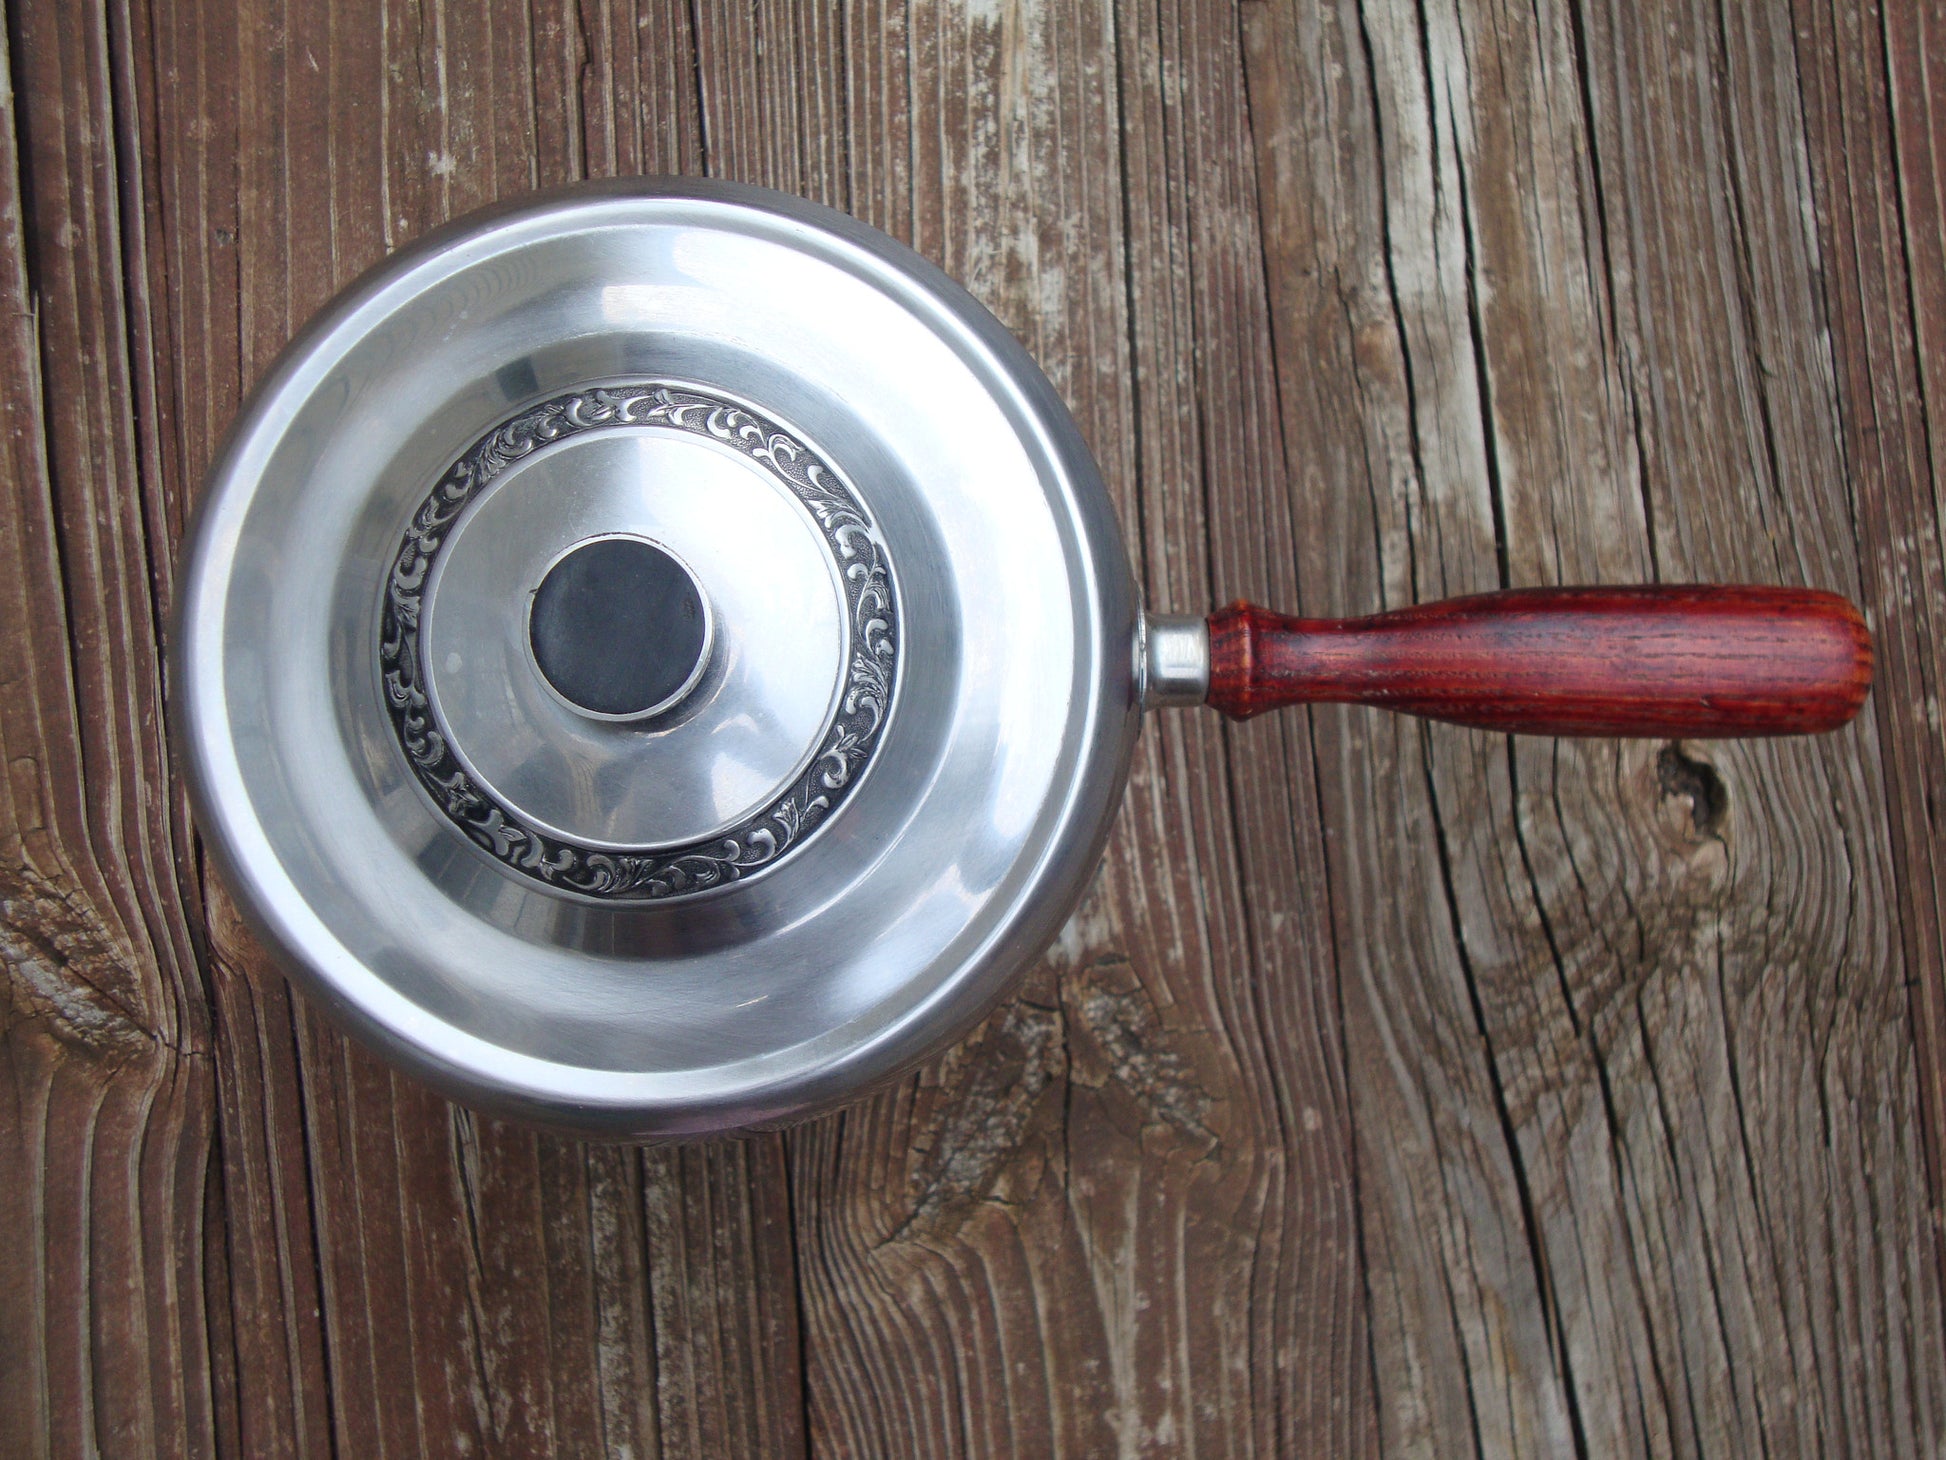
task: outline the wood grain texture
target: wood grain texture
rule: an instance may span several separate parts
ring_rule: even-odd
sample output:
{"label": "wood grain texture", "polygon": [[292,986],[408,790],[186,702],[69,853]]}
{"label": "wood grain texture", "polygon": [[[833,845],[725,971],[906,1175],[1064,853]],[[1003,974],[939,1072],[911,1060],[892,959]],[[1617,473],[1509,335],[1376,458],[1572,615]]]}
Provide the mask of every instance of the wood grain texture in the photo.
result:
{"label": "wood grain texture", "polygon": [[1311,619],[1278,614],[1240,601],[1209,616],[1209,705],[1235,719],[1313,702],[1362,705],[1506,733],[1671,739],[1824,733],[1847,725],[1864,703],[1871,681],[1871,637],[1856,607],[1824,590],[1755,586],[1633,585],[1514,589],[1440,600],[1353,619]]}
{"label": "wood grain texture", "polygon": [[[1946,554],[1941,516],[1946,484],[1946,124],[1946,97],[1938,62],[1946,43],[1946,9],[1934,3],[1906,7],[1794,5],[1800,55],[1839,55],[1850,65],[1812,68],[1803,88],[1809,159],[1830,322],[1845,466],[1855,480],[1865,602],[1880,623],[1883,692],[1875,705],[1884,757],[1893,853],[1901,874],[1893,890],[1912,997],[1935,1202],[1946,1174],[1946,880],[1938,788],[1946,782],[1946,732],[1939,708],[1946,675]],[[1935,1222],[1935,1239],[1946,1252],[1946,1226]]]}
{"label": "wood grain texture", "polygon": [[15,1454],[207,1450],[213,1438],[209,1307],[222,1268],[222,1196],[211,1184],[214,1077],[197,951],[196,864],[180,794],[169,778],[161,715],[160,623],[167,604],[172,542],[168,514],[153,490],[153,333],[131,212],[146,187],[131,119],[112,99],[131,95],[126,30],[92,7],[10,5],[6,31],[8,91],[0,179],[0,277],[5,317],[0,552],[0,760],[0,964],[4,964],[4,1143],[0,1145],[0,1219],[8,1236],[0,1303],[0,1448]]}
{"label": "wood grain texture", "polygon": [[[1946,14],[1937,5],[1463,4],[1455,0],[755,0],[7,0],[1,161],[0,916],[8,1141],[0,1146],[0,1449],[10,1453],[838,1455],[1902,1454],[1946,1445],[1938,1186],[1946,1121],[1946,863],[1940,860],[1942,568]],[[1523,742],[1332,706],[1225,723],[1175,711],[1149,725],[1103,873],[1056,946],[980,1031],[894,1090],[789,1134],[662,1151],[587,1145],[471,1116],[353,1048],[285,985],[201,865],[164,749],[159,648],[182,521],[240,399],[305,317],[387,251],[475,204],[587,175],[699,172],[788,188],[889,229],[965,281],[1042,361],[1098,455],[1150,603],[1187,613],[1239,595],[1314,619],[1516,586],[1718,579],[1832,587],[1864,603],[1882,654],[1866,720],[1835,738],[1759,744]]]}
{"label": "wood grain texture", "polygon": [[[1869,734],[1694,749],[1492,740],[1377,722],[1366,711],[1314,711],[1346,1001],[1367,1264],[1384,1449],[1424,1453],[1875,1451],[1932,1444],[1940,1403],[1924,1352],[1940,1341],[1905,997],[1886,900],[1864,889],[1893,873],[1883,835],[1879,757]],[[1853,589],[1857,561],[1821,318],[1791,29],[1774,17],[1631,8],[1525,11],[1434,7],[1253,16],[1253,113],[1300,143],[1263,154],[1285,371],[1304,611],[1318,616],[1517,583],[1755,578]]]}

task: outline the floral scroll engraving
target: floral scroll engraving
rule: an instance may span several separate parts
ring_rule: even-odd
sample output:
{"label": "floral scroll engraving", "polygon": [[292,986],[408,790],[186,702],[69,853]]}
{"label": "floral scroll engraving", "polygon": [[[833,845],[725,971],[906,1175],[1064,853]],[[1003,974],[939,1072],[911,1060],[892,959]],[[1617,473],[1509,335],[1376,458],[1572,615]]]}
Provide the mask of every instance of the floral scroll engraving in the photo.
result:
{"label": "floral scroll engraving", "polygon": [[[892,699],[898,656],[898,610],[886,550],[861,502],[816,453],[781,427],[744,407],[685,386],[645,383],[585,389],[534,405],[485,434],[455,461],[414,511],[388,574],[380,617],[379,666],[388,712],[407,764],[439,809],[476,844],[512,870],[558,889],[597,899],[633,901],[667,898],[713,889],[775,864],[827,820],[850,792],[879,742]],[[458,518],[507,468],[547,446],[587,431],[650,426],[709,437],[736,450],[772,475],[808,509],[837,565],[850,625],[850,658],[836,710],[807,769],[776,799],[724,834],[676,847],[625,852],[584,846],[534,826],[470,775],[456,757],[430,701],[421,627],[424,588]]]}

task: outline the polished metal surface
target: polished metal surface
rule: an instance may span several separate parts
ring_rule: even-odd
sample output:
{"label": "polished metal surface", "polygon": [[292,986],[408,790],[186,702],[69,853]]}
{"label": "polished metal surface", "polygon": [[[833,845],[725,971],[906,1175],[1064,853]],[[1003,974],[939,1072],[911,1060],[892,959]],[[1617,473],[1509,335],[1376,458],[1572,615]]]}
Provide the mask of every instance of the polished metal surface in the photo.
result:
{"label": "polished metal surface", "polygon": [[[1139,724],[1136,598],[1104,490],[1064,408],[1023,352],[970,297],[906,249],[837,214],[773,194],[718,185],[633,181],[556,194],[466,219],[390,258],[306,329],[247,404],[210,478],[182,577],[172,685],[178,742],[202,828],[248,917],[315,998],[398,1063],[477,1105],[609,1133],[642,1136],[717,1131],[795,1118],[894,1073],[966,1028],[1055,933],[1094,870]],[[378,662],[401,543],[441,476],[487,433],[550,400],[660,383],[716,394],[773,424],[851,484],[897,577],[897,669],[876,754],[798,856],[694,898],[608,901],[545,883],[518,859],[554,856],[544,841],[497,844],[490,819],[463,834],[400,743],[394,697],[452,725],[482,785],[590,841],[637,844],[716,828],[790,779],[835,699],[839,723],[875,693],[857,678],[863,626],[846,614],[799,520],[756,506],[771,489],[736,442],[624,425],[530,454],[481,505],[422,605],[438,706]],[[751,671],[751,698],[711,732],[722,757],[588,746],[605,732],[657,743],[657,731],[579,717],[547,694],[519,643],[520,597],[576,534],[635,531],[677,551],[709,593],[719,644],[660,744],[728,702],[711,676]],[[627,508],[516,517],[524,474],[554,472],[556,485]],[[641,489],[708,476],[751,504],[686,527],[679,493]],[[610,779],[545,774],[523,731],[553,715],[584,739],[552,741],[560,765],[628,767]],[[666,454],[651,474],[605,455]],[[686,778],[695,795],[664,795],[663,775]],[[486,509],[506,495],[504,533]]]}
{"label": "polished metal surface", "polygon": [[1207,620],[1200,616],[1144,614],[1140,627],[1141,695],[1144,708],[1203,704],[1208,696],[1210,670],[1210,646]]}
{"label": "polished metal surface", "polygon": [[[422,786],[458,828],[503,863],[556,889],[612,899],[682,898],[771,871],[806,847],[863,776],[882,739],[896,685],[898,617],[890,554],[855,491],[796,435],[719,394],[661,382],[599,387],[550,400],[494,427],[445,471],[412,517],[393,562],[375,648],[400,746]],[[538,585],[571,549],[618,534],[661,545],[688,568],[709,603],[710,653],[661,716],[595,716],[556,693],[532,657],[528,611]]]}

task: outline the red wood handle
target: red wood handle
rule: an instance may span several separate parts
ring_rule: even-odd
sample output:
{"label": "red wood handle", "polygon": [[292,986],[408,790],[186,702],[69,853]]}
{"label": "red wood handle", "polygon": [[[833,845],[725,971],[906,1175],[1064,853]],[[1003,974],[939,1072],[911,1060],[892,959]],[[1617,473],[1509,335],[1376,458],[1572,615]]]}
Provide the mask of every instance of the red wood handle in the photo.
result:
{"label": "red wood handle", "polygon": [[1826,731],[1847,723],[1862,706],[1872,679],[1872,642],[1858,611],[1844,598],[1822,591],[1764,587],[1651,586],[1532,589],[1474,595],[1346,621],[1281,617],[1240,601],[1209,617],[1211,666],[1208,704],[1239,720],[1278,706],[1309,702],[1361,703],[1498,731],[1591,736],[1745,737]]}

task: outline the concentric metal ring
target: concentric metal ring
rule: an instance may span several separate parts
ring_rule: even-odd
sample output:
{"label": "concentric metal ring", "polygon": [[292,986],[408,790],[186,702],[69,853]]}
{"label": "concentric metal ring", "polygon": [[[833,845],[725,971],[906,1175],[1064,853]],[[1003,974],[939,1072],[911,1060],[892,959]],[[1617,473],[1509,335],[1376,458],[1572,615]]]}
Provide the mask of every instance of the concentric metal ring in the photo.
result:
{"label": "concentric metal ring", "polygon": [[[385,584],[376,657],[394,733],[414,777],[445,816],[501,865],[555,889],[604,900],[658,900],[707,891],[767,869],[799,850],[848,797],[872,759],[890,710],[897,673],[898,613],[890,556],[859,497],[830,465],[793,433],[735,401],[685,385],[645,381],[558,395],[497,424],[457,458],[413,512]],[[586,432],[645,427],[702,435],[735,449],[770,473],[810,512],[833,559],[845,594],[849,641],[842,686],[808,768],[782,793],[726,833],[669,847],[610,848],[578,841],[545,827],[498,794],[463,762],[452,730],[435,703],[422,626],[425,591],[465,514],[511,466],[548,447]]]}

